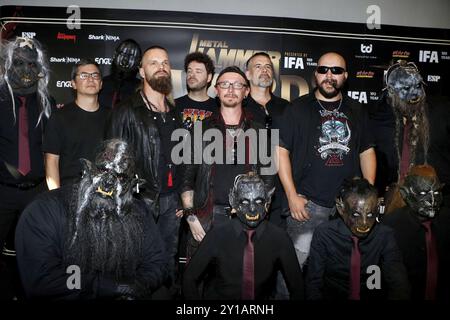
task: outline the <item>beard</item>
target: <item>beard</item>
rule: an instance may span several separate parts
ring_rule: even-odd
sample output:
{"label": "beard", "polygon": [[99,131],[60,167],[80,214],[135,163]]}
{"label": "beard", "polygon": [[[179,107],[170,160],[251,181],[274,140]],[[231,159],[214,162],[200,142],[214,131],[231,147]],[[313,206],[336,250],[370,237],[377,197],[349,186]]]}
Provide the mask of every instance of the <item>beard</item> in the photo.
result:
{"label": "beard", "polygon": [[268,77],[264,77],[260,76],[256,81],[252,81],[252,83],[255,87],[256,86],[263,88],[271,87],[273,82],[273,79],[267,76]]}
{"label": "beard", "polygon": [[410,103],[407,101],[403,100],[395,93],[388,95],[388,103],[393,107],[396,112],[405,117],[411,120],[414,116],[419,115],[425,110],[426,99],[423,98],[416,103]]}
{"label": "beard", "polygon": [[186,81],[186,85],[189,92],[190,91],[196,92],[203,91],[206,87],[207,89],[207,82],[205,81],[199,81],[192,85],[193,86],[189,85],[188,81]]}
{"label": "beard", "polygon": [[157,77],[153,76],[148,79],[147,82],[150,86],[152,89],[165,95],[169,95],[172,91],[172,83],[170,75],[164,75],[166,76]]}
{"label": "beard", "polygon": [[[323,80],[319,85],[316,78],[316,84],[320,93],[327,99],[330,99],[335,97],[340,94],[343,84],[339,85],[336,79],[327,79]],[[331,84],[334,89],[333,91],[327,91],[324,87],[325,84]]]}
{"label": "beard", "polygon": [[84,274],[96,272],[112,276],[117,280],[134,276],[138,267],[143,238],[144,221],[139,209],[134,203],[127,203],[121,210],[125,213],[121,218],[116,214],[118,203],[114,206],[101,204],[105,201],[95,201],[98,196],[92,188],[81,185],[75,185],[69,205],[68,226],[65,244],[65,263],[78,265]]}

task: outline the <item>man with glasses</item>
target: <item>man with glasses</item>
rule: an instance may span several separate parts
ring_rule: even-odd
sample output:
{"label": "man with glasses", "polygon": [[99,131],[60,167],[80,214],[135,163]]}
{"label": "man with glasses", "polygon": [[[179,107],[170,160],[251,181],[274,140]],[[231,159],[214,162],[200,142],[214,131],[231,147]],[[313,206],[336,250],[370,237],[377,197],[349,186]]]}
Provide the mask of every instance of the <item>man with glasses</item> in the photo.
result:
{"label": "man with glasses", "polygon": [[375,179],[376,159],[371,136],[368,130],[368,118],[365,110],[341,92],[348,75],[344,58],[336,53],[330,52],[321,56],[314,75],[317,89],[309,94],[294,100],[274,126],[280,130],[279,163],[279,176],[284,188],[283,207],[291,213],[287,218],[287,230],[294,243],[299,261],[303,269],[306,263],[314,230],[319,224],[329,219],[335,212],[334,200],[344,179],[361,175],[373,185]]}
{"label": "man with glasses", "polygon": [[[185,214],[191,231],[187,247],[187,257],[190,258],[211,226],[218,226],[227,224],[230,220],[229,211],[229,192],[237,175],[247,173],[251,171],[257,171],[260,175],[262,166],[258,158],[252,163],[247,156],[250,148],[250,144],[256,145],[258,141],[250,141],[238,137],[245,134],[252,129],[257,132],[263,127],[250,119],[243,108],[242,102],[249,93],[249,82],[244,73],[238,67],[234,66],[223,69],[217,79],[215,87],[220,103],[220,111],[202,122],[203,135],[208,129],[214,129],[219,131],[223,140],[222,159],[216,157],[211,163],[203,157],[200,164],[194,163],[195,149],[192,155],[192,160],[190,164],[186,165],[185,176],[182,183],[182,202]],[[210,147],[211,141],[197,136],[194,128],[194,136],[192,140],[201,139],[203,149]],[[239,139],[245,141],[245,154],[239,154],[237,143]],[[268,188],[272,185],[272,175],[261,175]],[[222,154],[218,150],[215,154]]]}
{"label": "man with glasses", "polygon": [[61,109],[52,114],[45,132],[43,144],[43,150],[45,154],[45,164],[47,185],[50,190],[58,188],[63,185],[72,183],[75,179],[79,178],[82,170],[79,158],[94,160],[95,149],[104,138],[104,133],[109,110],[99,105],[98,94],[102,87],[102,77],[100,69],[97,63],[89,59],[82,59],[72,68],[71,83],[76,95],[75,101],[67,104]]}

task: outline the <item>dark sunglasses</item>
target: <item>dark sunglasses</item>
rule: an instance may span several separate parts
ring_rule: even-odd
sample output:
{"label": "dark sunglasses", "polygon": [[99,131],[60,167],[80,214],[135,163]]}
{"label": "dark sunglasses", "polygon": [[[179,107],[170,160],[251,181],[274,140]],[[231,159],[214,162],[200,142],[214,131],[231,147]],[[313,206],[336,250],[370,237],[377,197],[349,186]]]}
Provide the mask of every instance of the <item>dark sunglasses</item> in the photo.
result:
{"label": "dark sunglasses", "polygon": [[330,69],[331,73],[336,75],[343,74],[345,71],[345,69],[341,67],[335,66],[331,67],[325,66],[318,66],[316,70],[318,74],[326,74]]}

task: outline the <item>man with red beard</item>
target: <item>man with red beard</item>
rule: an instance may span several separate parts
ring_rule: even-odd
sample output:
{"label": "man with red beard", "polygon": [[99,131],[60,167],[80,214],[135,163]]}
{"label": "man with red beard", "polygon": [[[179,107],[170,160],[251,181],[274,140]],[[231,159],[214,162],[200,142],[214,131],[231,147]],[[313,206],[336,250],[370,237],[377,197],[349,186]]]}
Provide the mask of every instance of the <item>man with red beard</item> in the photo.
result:
{"label": "man with red beard", "polygon": [[141,196],[154,214],[157,225],[169,254],[169,277],[167,285],[171,286],[175,276],[175,257],[177,249],[179,223],[180,219],[176,215],[176,211],[179,201],[178,187],[180,180],[180,173],[181,167],[174,165],[171,159],[171,151],[176,141],[171,141],[171,135],[174,130],[181,127],[181,117],[167,98],[172,91],[171,68],[167,50],[159,46],[153,46],[144,51],[139,72],[143,80],[142,89],[128,100],[121,103],[113,110],[107,136],[121,138],[134,146],[136,153],[138,175],[147,181],[142,188]]}
{"label": "man with red beard", "polygon": [[279,176],[285,191],[282,201],[283,208],[291,213],[287,218],[287,230],[294,243],[301,266],[306,264],[313,232],[319,224],[328,220],[335,212],[335,198],[343,181],[347,178],[361,175],[371,183],[375,181],[375,167],[376,163],[372,140],[367,129],[368,117],[363,108],[341,92],[347,78],[346,63],[342,56],[331,51],[320,57],[315,74],[317,89],[312,92],[293,101],[286,109],[282,116],[276,120],[274,127],[280,129],[279,166]]}

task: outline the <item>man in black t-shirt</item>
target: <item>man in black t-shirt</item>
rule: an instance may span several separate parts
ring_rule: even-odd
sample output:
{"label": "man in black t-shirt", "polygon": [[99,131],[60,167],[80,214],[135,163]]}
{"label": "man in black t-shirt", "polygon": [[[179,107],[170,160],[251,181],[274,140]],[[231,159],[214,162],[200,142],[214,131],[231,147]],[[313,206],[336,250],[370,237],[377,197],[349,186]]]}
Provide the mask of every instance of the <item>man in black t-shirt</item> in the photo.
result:
{"label": "man in black t-shirt", "polygon": [[46,129],[43,144],[43,150],[45,154],[46,180],[50,190],[54,189],[67,184],[81,176],[81,165],[80,158],[84,158],[92,161],[97,147],[104,138],[108,110],[100,106],[98,100],[98,94],[102,86],[102,78],[98,64],[91,60],[83,59],[73,67],[71,77],[72,88],[77,92],[75,101],[66,105],[52,115]]}
{"label": "man in black t-shirt", "polygon": [[184,127],[189,130],[193,129],[193,124],[197,121],[201,121],[205,119],[218,111],[218,106],[216,100],[207,95],[207,91],[211,84],[214,74],[214,66],[213,62],[209,56],[203,53],[197,52],[188,54],[185,58],[184,67],[186,74],[186,83],[188,94],[178,98],[175,101],[176,108],[182,115]]}
{"label": "man in black t-shirt", "polygon": [[369,136],[366,111],[343,95],[341,91],[347,78],[346,63],[342,56],[333,52],[323,54],[319,60],[315,75],[317,90],[295,100],[286,109],[279,122],[274,126],[280,130],[279,165],[279,176],[285,191],[283,205],[290,214],[287,218],[287,230],[293,240],[301,266],[306,262],[314,229],[321,223],[327,220],[335,211],[334,199],[344,179],[362,174],[372,185],[375,179],[375,154],[372,142]]}

